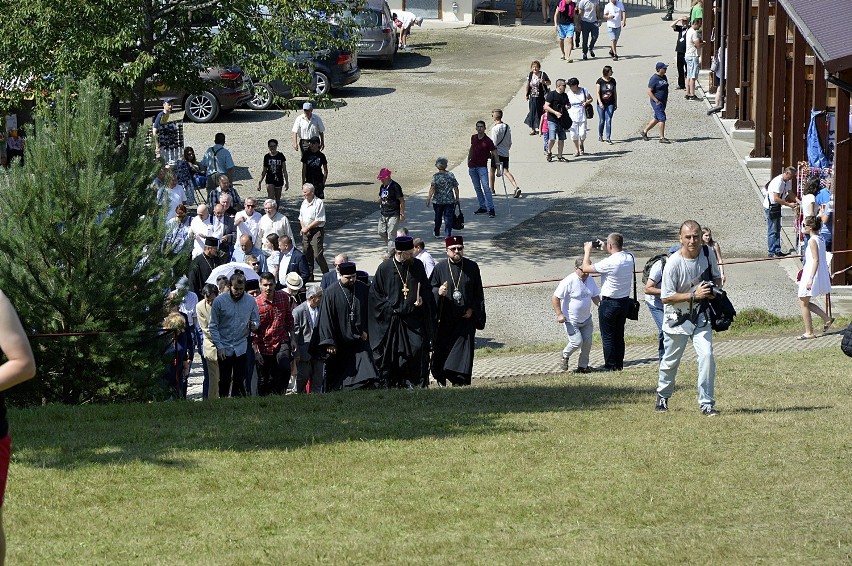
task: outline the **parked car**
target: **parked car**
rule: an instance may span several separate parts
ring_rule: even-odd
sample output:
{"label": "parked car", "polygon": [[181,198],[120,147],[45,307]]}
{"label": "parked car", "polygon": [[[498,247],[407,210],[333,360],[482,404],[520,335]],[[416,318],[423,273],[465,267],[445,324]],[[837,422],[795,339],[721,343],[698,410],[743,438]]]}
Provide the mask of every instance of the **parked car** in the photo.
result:
{"label": "parked car", "polygon": [[354,83],[360,78],[361,71],[357,63],[358,55],[349,51],[341,50],[328,50],[314,57],[313,60],[315,85],[314,92],[318,95],[324,95],[335,89]]}
{"label": "parked car", "polygon": [[[232,67],[213,67],[201,73],[200,78],[205,82],[205,89],[198,93],[192,93],[170,88],[166,85],[157,84],[155,80],[151,81],[153,90],[157,93],[156,97],[146,100],[146,114],[158,113],[162,108],[162,98],[173,98],[173,109],[177,111],[183,109],[187,120],[199,123],[206,123],[214,121],[221,114],[243,106],[255,96],[251,80],[244,75],[240,67]],[[120,108],[122,113],[130,113],[129,103],[122,102]]]}
{"label": "parked car", "polygon": [[357,44],[357,52],[360,59],[385,61],[392,64],[398,49],[398,31],[393,22],[391,10],[385,0],[368,0],[366,6],[356,10],[343,12],[342,18],[352,18],[359,29],[360,34]]}

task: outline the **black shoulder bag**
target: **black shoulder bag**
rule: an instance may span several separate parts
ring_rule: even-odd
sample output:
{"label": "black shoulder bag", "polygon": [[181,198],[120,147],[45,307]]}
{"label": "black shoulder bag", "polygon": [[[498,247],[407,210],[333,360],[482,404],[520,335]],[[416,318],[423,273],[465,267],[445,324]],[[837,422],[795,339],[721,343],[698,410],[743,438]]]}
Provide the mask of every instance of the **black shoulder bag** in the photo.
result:
{"label": "black shoulder bag", "polygon": [[[720,288],[714,287],[712,298],[703,300],[698,312],[705,312],[713,330],[719,332],[728,330],[732,323],[737,313],[726,292]],[[709,246],[702,245],[704,255],[707,259],[708,265],[702,276],[702,280],[713,282],[709,257]]]}
{"label": "black shoulder bag", "polygon": [[629,254],[633,260],[633,265],[631,269],[633,273],[633,297],[630,303],[627,318],[631,320],[638,320],[640,309],[640,303],[637,299],[637,287],[635,265],[635,257],[631,254]]}

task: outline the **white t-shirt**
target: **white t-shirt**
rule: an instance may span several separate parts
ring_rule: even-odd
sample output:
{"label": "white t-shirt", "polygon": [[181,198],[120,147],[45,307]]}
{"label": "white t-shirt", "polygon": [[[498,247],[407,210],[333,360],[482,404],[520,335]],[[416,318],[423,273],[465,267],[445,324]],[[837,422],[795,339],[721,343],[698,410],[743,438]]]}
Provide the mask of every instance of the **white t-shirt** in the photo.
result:
{"label": "white t-shirt", "polygon": [[819,211],[819,207],[816,206],[816,199],[815,195],[811,194],[806,194],[802,196],[801,203],[801,208],[802,220],[808,216],[815,216]]}
{"label": "white t-shirt", "polygon": [[613,29],[622,27],[622,15],[625,10],[623,3],[620,0],[614,3],[608,1],[603,10],[604,17],[610,15],[614,16],[613,19],[607,19],[607,27]]}
{"label": "white t-shirt", "polygon": [[768,193],[764,194],[763,205],[764,209],[769,209],[770,199],[773,203],[775,201],[768,195],[771,193],[777,193],[782,200],[785,200],[791,187],[791,181],[784,181],[783,174],[777,176],[771,180],[768,186]]}
{"label": "white t-shirt", "polygon": [[635,262],[632,255],[624,251],[620,251],[593,265],[594,269],[602,275],[601,295],[604,297],[615,298],[623,298],[629,296],[633,282],[633,272]]}
{"label": "white t-shirt", "polygon": [[[663,264],[662,260],[657,260],[649,270],[648,279],[656,282],[655,288],[661,288],[663,268]],[[655,295],[645,294],[645,300],[648,305],[661,309],[664,307],[659,295]]]}
{"label": "white t-shirt", "polygon": [[597,286],[592,276],[587,276],[584,282],[576,273],[571,273],[560,282],[553,295],[561,300],[562,313],[571,324],[580,324],[586,321],[591,315],[592,298],[601,295]]}
{"label": "white t-shirt", "polygon": [[582,11],[581,19],[584,21],[592,23],[597,23],[597,10],[598,0],[580,0],[577,5],[577,8]]}
{"label": "white t-shirt", "polygon": [[491,132],[492,133],[491,137],[496,148],[498,156],[509,157],[509,151],[512,145],[511,131],[509,126],[502,122],[493,126]]}
{"label": "white t-shirt", "polygon": [[256,242],[255,247],[258,247],[265,252],[273,250],[265,237],[272,233],[276,233],[280,237],[286,235],[290,237],[291,241],[294,245],[293,234],[288,219],[282,214],[277,211],[274,217],[270,218],[268,214],[264,214],[259,222],[259,230],[258,237],[262,243],[259,247]]}
{"label": "white t-shirt", "polygon": [[[712,277],[717,278],[721,276],[714,251],[707,246],[703,246],[697,258],[693,259],[684,258],[679,250],[669,257],[663,271],[661,293],[661,299],[669,297],[676,293],[684,293],[695,289],[702,281],[702,275],[707,268],[709,260]],[[700,301],[694,301],[690,312],[690,301],[664,304],[664,312],[663,331],[670,334],[681,334],[692,335],[696,326],[702,326],[707,322],[704,314],[700,315],[695,322],[691,322],[690,315],[696,312],[700,305]],[[709,252],[705,256],[704,247]]]}
{"label": "white t-shirt", "polygon": [[575,95],[570,88],[566,89],[566,94],[570,103],[569,114],[573,122],[578,124],[586,121],[586,117],[584,108],[584,104],[590,95],[584,88],[580,87]]}
{"label": "white t-shirt", "polygon": [[690,27],[687,31],[685,38],[686,44],[686,48],[685,57],[698,57],[698,49],[695,45],[695,43],[700,37],[700,32],[692,27]]}
{"label": "white t-shirt", "polygon": [[255,212],[249,217],[245,210],[241,210],[235,216],[235,223],[242,218],[244,221],[237,226],[238,237],[244,234],[251,236],[254,246],[259,248],[261,247],[258,243],[258,239],[260,226],[259,226],[262,216],[259,212]]}
{"label": "white t-shirt", "polygon": [[194,258],[203,252],[205,238],[212,235],[212,216],[208,216],[206,220],[204,220],[199,216],[194,216],[190,223],[190,230],[194,236],[193,243],[192,257]]}

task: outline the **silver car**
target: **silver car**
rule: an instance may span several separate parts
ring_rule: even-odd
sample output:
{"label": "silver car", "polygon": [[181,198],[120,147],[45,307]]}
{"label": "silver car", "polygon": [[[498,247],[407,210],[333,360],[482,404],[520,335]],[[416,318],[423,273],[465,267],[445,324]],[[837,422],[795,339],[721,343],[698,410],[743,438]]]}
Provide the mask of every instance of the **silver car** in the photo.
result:
{"label": "silver car", "polygon": [[359,29],[360,35],[357,42],[357,55],[360,60],[378,60],[392,64],[398,48],[398,42],[397,29],[393,22],[391,10],[385,0],[368,0],[364,8],[354,11],[347,11],[342,14],[343,18],[352,18]]}

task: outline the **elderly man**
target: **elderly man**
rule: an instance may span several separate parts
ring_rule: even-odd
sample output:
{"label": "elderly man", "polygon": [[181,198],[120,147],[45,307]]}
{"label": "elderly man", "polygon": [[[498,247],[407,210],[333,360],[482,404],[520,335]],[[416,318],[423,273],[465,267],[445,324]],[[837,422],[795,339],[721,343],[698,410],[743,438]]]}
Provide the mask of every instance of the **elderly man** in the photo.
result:
{"label": "elderly man", "polygon": [[164,249],[171,249],[172,253],[178,255],[188,253],[190,249],[188,245],[191,238],[191,229],[186,206],[180,203],[175,209],[175,216],[166,222],[167,228],[167,232],[163,243]]}
{"label": "elderly man", "polygon": [[574,263],[574,271],[562,280],[558,285],[551,299],[556,316],[557,323],[564,324],[568,337],[568,343],[562,351],[561,362],[561,369],[565,372],[569,367],[569,358],[575,352],[580,351],[576,373],[590,373],[589,359],[592,343],[593,324],[591,312],[591,304],[600,305],[600,293],[594,279],[589,277],[589,273],[584,273],[582,268],[583,258],[577,258]]}
{"label": "elderly man", "polygon": [[782,252],[780,235],[781,227],[781,207],[786,206],[794,210],[797,204],[789,200],[792,179],[796,176],[796,169],[788,166],[781,174],[775,177],[765,185],[763,204],[767,225],[767,239],[768,257],[784,257],[790,254],[786,252]]}
{"label": "elderly man", "polygon": [[245,384],[247,369],[246,353],[248,345],[249,333],[258,330],[260,323],[257,304],[253,298],[245,293],[246,280],[244,274],[236,273],[230,277],[230,292],[217,296],[212,305],[209,331],[213,345],[216,349],[220,372],[219,397],[234,397],[246,395]]}
{"label": "elderly man", "polygon": [[260,276],[260,285],[261,293],[255,298],[261,323],[254,336],[254,353],[259,365],[257,393],[262,396],[272,393],[281,394],[285,392],[289,380],[291,334],[294,328],[294,321],[289,297],[284,290],[276,290],[276,280],[270,272],[263,272]]}
{"label": "elderly man", "polygon": [[[625,349],[624,330],[630,307],[630,294],[635,262],[633,255],[623,250],[623,236],[618,233],[611,233],[605,242],[585,242],[582,272],[588,274],[598,274],[602,275],[601,298],[598,311],[600,330],[605,362],[603,371],[622,371]],[[593,264],[590,257],[593,244],[599,244],[610,255],[605,259]]]}
{"label": "elderly man", "polygon": [[477,263],[463,257],[464,242],[462,236],[450,236],[445,239],[447,259],[437,263],[431,277],[431,285],[437,304],[437,328],[433,345],[432,375],[444,387],[448,381],[454,385],[471,385],[476,330],[484,328],[486,318],[484,294],[480,271]]}
{"label": "elderly man", "polygon": [[218,357],[209,332],[209,326],[212,304],[219,293],[218,287],[213,284],[205,284],[202,290],[202,299],[196,305],[195,310],[198,326],[202,333],[201,348],[204,379],[202,390],[203,398],[217,399],[219,395],[219,372]]}
{"label": "elderly man", "polygon": [[[214,141],[214,145],[207,149],[201,160],[200,164],[207,172],[207,189],[214,189],[220,185],[219,176],[226,176],[228,185],[233,177],[235,166],[230,151],[224,147],[225,141],[225,134],[220,132],[215,134]],[[212,202],[218,202],[218,199]]]}
{"label": "elderly man", "polygon": [[260,249],[255,246],[251,237],[247,234],[244,234],[239,237],[239,244],[235,249],[230,261],[237,262],[246,263],[249,256],[253,257],[259,262],[259,269],[254,270],[260,273],[268,271],[267,266],[267,259]]}
{"label": "elderly man", "polygon": [[294,122],[292,129],[292,142],[294,150],[299,150],[304,154],[309,148],[310,139],[314,137],[320,137],[319,149],[321,150],[325,148],[324,139],[325,128],[321,118],[313,113],[313,104],[306,101],[303,105],[303,113],[298,116]]}
{"label": "elderly man", "polygon": [[324,238],[326,217],[323,201],[315,196],[313,184],[306,183],[302,186],[304,199],[300,208],[299,219],[301,227],[300,233],[302,237],[302,250],[307,260],[310,274],[306,282],[313,282],[314,262],[319,265],[323,274],[327,273],[329,269],[323,254],[324,248]]}
{"label": "elderly man", "polygon": [[226,216],[223,204],[218,204],[212,209],[214,210],[210,234],[219,240],[219,247],[226,255],[226,261],[230,261],[231,252],[236,240],[236,231],[233,218]]}
{"label": "elderly man", "polygon": [[411,30],[414,25],[422,26],[423,18],[409,11],[398,11],[394,22],[398,30],[399,43],[398,48],[402,50],[408,50],[407,40],[411,33]]}
{"label": "elderly man", "polygon": [[391,387],[425,387],[428,383],[429,354],[428,349],[434,331],[435,301],[423,264],[413,258],[413,239],[408,236],[395,238],[395,255],[379,265],[370,288],[370,311],[369,330],[370,342],[381,381]]}
{"label": "elderly man", "polygon": [[345,253],[341,253],[334,256],[333,266],[335,269],[330,271],[322,276],[320,287],[324,290],[337,282],[339,274],[339,266],[343,263],[349,262],[349,256]]}
{"label": "elderly man", "polygon": [[312,355],[309,348],[318,320],[319,308],[323,295],[323,291],[319,286],[311,285],[306,289],[306,301],[296,307],[293,312],[294,324],[293,338],[295,359],[297,368],[297,376],[296,389],[297,393],[305,393],[310,383],[310,393],[323,393],[323,372],[324,364],[322,356]]}
{"label": "elderly man", "polygon": [[220,203],[222,194],[229,194],[232,200],[231,205],[236,209],[242,208],[242,201],[236,190],[231,184],[228,176],[223,175],[219,177],[217,187],[210,191],[208,195],[208,206],[211,208],[217,204]]}
{"label": "elderly man", "polygon": [[279,239],[285,235],[293,239],[293,234],[288,219],[283,214],[278,212],[278,206],[276,201],[272,199],[268,199],[264,201],[264,214],[259,221],[259,237],[262,251],[267,255],[274,251],[270,243],[267,238],[268,235],[274,233],[278,235]]}
{"label": "elderly man", "polygon": [[260,222],[262,218],[262,214],[257,210],[256,199],[252,197],[245,198],[244,209],[236,213],[234,217],[234,223],[239,235],[246,234],[250,235],[254,242],[258,242],[258,238],[260,234]]}
{"label": "elderly man", "polygon": [[314,331],[317,335],[317,348],[311,352],[311,356],[326,356],[324,392],[334,391],[346,388],[359,388],[375,385],[378,378],[368,340],[368,322],[370,318],[368,308],[369,289],[366,285],[356,279],[356,264],[349,262],[338,265],[339,281],[327,289]]}
{"label": "elderly man", "polygon": [[380,183],[377,201],[380,205],[380,214],[378,224],[378,233],[383,242],[383,246],[389,255],[393,253],[393,240],[399,224],[405,220],[405,200],[401,186],[392,179],[392,172],[387,168],[382,168],[376,176]]}
{"label": "elderly man", "polygon": [[192,257],[193,259],[203,252],[205,238],[212,235],[212,226],[213,220],[209,212],[206,204],[200,204],[197,209],[196,214],[191,220],[190,225],[190,231],[193,238],[193,244]]}
{"label": "elderly man", "polygon": [[188,274],[190,288],[196,295],[200,295],[204,285],[215,267],[226,263],[225,254],[219,251],[219,240],[215,237],[205,237],[203,253],[198,255],[192,260]]}
{"label": "elderly man", "polygon": [[687,220],[681,225],[679,233],[681,248],[669,257],[663,269],[661,299],[665,307],[663,328],[665,352],[659,366],[659,376],[655,409],[661,411],[668,411],[668,401],[674,390],[677,371],[687,344],[691,338],[698,360],[698,403],[702,414],[706,416],[716,416],[714,393],[715,379],[715,359],[713,349],[713,333],[704,305],[705,300],[713,298],[713,286],[721,287],[722,283],[720,272],[715,253],[706,253],[706,246],[702,246],[702,234],[700,225],[695,220]]}
{"label": "elderly man", "polygon": [[298,274],[304,282],[311,278],[311,271],[308,264],[307,259],[302,252],[294,247],[292,241],[289,236],[284,236],[279,239],[279,245],[281,253],[279,268],[279,278],[282,279],[288,274],[294,272]]}

